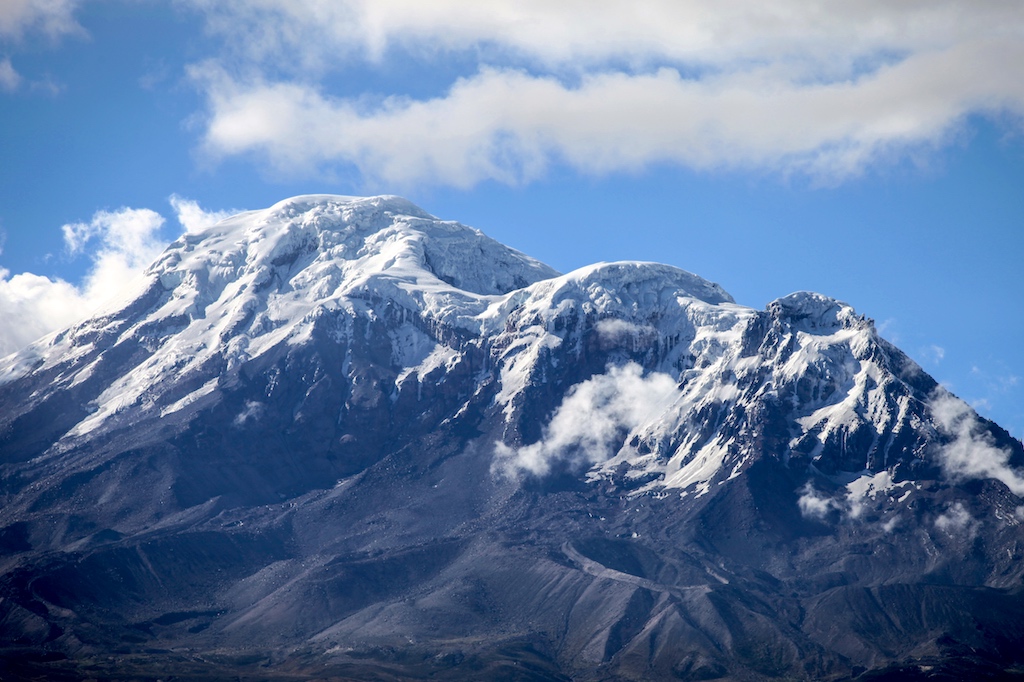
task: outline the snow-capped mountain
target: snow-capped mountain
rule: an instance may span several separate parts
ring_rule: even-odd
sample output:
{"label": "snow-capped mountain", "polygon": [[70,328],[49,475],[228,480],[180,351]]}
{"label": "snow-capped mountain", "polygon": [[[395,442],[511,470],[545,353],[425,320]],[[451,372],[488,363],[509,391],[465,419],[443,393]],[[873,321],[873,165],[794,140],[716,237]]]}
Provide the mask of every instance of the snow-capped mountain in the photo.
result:
{"label": "snow-capped mountain", "polygon": [[815,293],[794,293],[757,310],[739,305],[718,285],[671,266],[637,262],[602,263],[562,274],[461,224],[437,219],[398,197],[301,196],[234,217],[175,242],[123,296],[99,314],[0,361],[0,550],[0,641],[13,674],[78,674],[116,651],[135,675],[163,668],[216,677],[263,666],[281,675],[328,668],[339,676],[557,679],[843,677],[922,664],[949,670],[1004,671],[1024,662],[1021,549],[1024,545],[1024,446],[944,390],[846,304]]}

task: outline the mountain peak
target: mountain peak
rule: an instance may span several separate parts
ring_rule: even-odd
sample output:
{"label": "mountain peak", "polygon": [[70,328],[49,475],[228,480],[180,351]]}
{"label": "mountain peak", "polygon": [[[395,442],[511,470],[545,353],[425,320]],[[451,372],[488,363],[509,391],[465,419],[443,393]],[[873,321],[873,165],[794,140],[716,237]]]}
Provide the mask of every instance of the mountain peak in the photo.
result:
{"label": "mountain peak", "polygon": [[267,213],[279,215],[296,215],[324,205],[344,206],[354,211],[360,211],[368,214],[375,213],[412,216],[427,219],[436,219],[435,217],[404,197],[396,195],[380,195],[364,197],[345,195],[321,194],[296,195],[280,201],[267,209]]}
{"label": "mountain peak", "polygon": [[[383,300],[411,315],[458,327],[480,327],[476,319],[496,297],[558,274],[555,270],[460,223],[439,220],[399,196],[360,197],[308,195],[286,199],[266,209],[239,213],[195,234],[186,234],[171,244],[145,274],[139,287],[100,315],[31,345],[0,368],[0,381],[11,382],[32,371],[53,367],[72,355],[91,357],[103,347],[146,347],[148,356],[93,399],[93,412],[66,434],[72,438],[90,433],[128,406],[166,402],[162,395],[173,395],[184,376],[205,375],[214,364],[233,368],[281,346],[307,340],[323,311],[371,310]],[[81,363],[65,379],[71,385],[93,374],[92,364]],[[209,393],[217,383],[208,383],[198,390]]]}
{"label": "mountain peak", "polygon": [[194,235],[187,235],[173,244],[150,271],[159,276],[182,269],[195,270],[193,266],[206,265],[230,278],[232,267],[237,275],[271,269],[278,278],[293,278],[306,267],[313,269],[291,285],[314,284],[323,292],[332,264],[334,279],[340,274],[347,283],[387,272],[388,276],[428,286],[430,275],[455,288],[481,295],[497,295],[558,274],[552,269],[457,222],[439,220],[403,198],[389,195],[363,198],[331,195],[302,195],[282,201],[267,209],[242,213]]}
{"label": "mountain peak", "polygon": [[[144,666],[116,674],[205,676],[197,661],[258,661],[258,675],[472,679],[501,677],[506,655],[519,656],[540,679],[692,679],[851,679],[867,668],[976,656],[981,663],[1023,664],[1021,641],[991,635],[1024,632],[1023,446],[947,393],[844,302],[800,291],[757,310],[737,304],[719,285],[668,265],[632,261],[594,264],[564,275],[459,223],[438,220],[401,198],[309,195],[238,215],[172,243],[125,303],[0,361],[0,629],[16,662],[33,646],[45,671],[15,677],[44,679],[106,676],[96,661]],[[898,623],[900,628],[864,628],[862,623]]]}
{"label": "mountain peak", "polygon": [[779,319],[785,319],[792,327],[810,330],[849,328],[859,328],[872,325],[870,321],[860,315],[848,304],[833,298],[817,293],[805,291],[799,291],[777,299],[768,304],[767,308],[770,314]]}

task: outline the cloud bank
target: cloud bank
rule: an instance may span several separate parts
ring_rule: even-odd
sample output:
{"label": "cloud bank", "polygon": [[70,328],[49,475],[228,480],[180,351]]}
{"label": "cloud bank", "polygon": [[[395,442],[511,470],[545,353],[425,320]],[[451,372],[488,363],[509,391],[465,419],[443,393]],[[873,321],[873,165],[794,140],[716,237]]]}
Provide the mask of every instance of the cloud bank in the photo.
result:
{"label": "cloud bank", "polygon": [[90,255],[92,266],[86,278],[82,289],[84,297],[95,307],[114,295],[129,281],[153,261],[167,245],[158,234],[165,220],[161,215],[149,209],[123,208],[114,212],[102,211],[96,212],[90,222],[64,225],[62,229],[66,246],[72,255],[80,254],[95,243],[99,245]]}
{"label": "cloud bank", "polygon": [[[804,174],[823,181],[840,181],[879,163],[940,147],[956,136],[971,115],[1009,116],[1017,126],[1024,112],[1024,5],[987,0],[969,4],[954,1],[838,3],[681,0],[634,3],[566,1],[562,3],[381,0],[324,3],[313,0],[259,0],[245,4],[188,0],[205,18],[207,31],[224,45],[222,55],[192,67],[190,76],[206,97],[207,109],[201,147],[213,158],[250,154],[286,173],[315,173],[338,167],[353,168],[372,183],[384,185],[443,184],[466,187],[488,180],[514,184],[537,180],[557,163],[591,175],[634,170],[665,163],[698,169],[755,169]],[[472,67],[433,97],[411,97],[402,92],[374,93],[376,99],[333,94],[329,77],[356,63],[383,65],[400,57],[428,66],[462,58]]]}
{"label": "cloud bank", "polygon": [[341,0],[330,4],[316,0],[254,0],[244,3],[223,3],[212,0],[186,0],[205,15],[209,32],[222,38],[250,60],[285,61],[294,68],[330,67],[338,57],[383,60],[391,50],[403,49],[421,57],[476,49],[484,60],[517,55],[551,67],[603,66],[613,59],[621,65],[639,66],[668,60],[711,67],[747,62],[811,61],[819,71],[825,61],[836,71],[855,69],[854,60],[885,53],[896,58],[900,51],[920,51],[1002,35],[1015,35],[1020,29],[1021,7],[998,0],[979,0],[966,5],[958,0],[892,2],[872,0],[855,3],[790,0],[763,3],[746,0],[649,0],[626,4],[613,0],[565,0],[555,3],[538,0],[494,0],[485,4],[468,0],[437,0],[428,4],[413,0]]}
{"label": "cloud bank", "polygon": [[606,373],[581,382],[570,390],[544,430],[542,440],[520,448],[512,448],[500,442],[496,444],[496,470],[509,474],[527,473],[538,476],[547,475],[556,463],[579,467],[605,461],[616,455],[625,444],[629,434],[665,411],[680,394],[675,380],[670,375],[654,372],[644,377],[642,367],[635,363],[629,363],[621,367],[610,367]]}

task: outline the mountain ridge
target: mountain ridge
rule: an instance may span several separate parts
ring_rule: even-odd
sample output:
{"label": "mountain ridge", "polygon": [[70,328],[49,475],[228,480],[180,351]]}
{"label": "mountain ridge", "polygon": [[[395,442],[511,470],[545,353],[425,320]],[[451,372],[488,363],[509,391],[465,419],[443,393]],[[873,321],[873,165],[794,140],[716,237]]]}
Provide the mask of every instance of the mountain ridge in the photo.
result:
{"label": "mountain ridge", "polygon": [[[143,679],[163,668],[209,676],[306,674],[327,669],[337,676],[545,679],[845,679],[918,665],[1010,674],[1019,665],[1023,630],[1024,446],[943,389],[847,304],[808,291],[789,294],[758,310],[739,305],[720,286],[672,266],[631,261],[597,264],[562,274],[459,223],[438,220],[400,198],[308,195],[237,216],[172,244],[125,300],[0,362],[0,663],[32,674],[78,674],[116,652]],[[262,651],[258,666],[243,652]]]}

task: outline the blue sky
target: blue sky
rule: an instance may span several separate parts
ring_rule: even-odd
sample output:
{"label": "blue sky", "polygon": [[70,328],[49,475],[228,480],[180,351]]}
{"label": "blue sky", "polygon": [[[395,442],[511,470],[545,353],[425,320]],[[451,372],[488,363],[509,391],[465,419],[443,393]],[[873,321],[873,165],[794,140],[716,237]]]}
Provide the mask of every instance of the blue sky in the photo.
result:
{"label": "blue sky", "polygon": [[600,260],[639,259],[670,263],[720,283],[741,303],[757,307],[795,290],[815,290],[848,302],[952,390],[1019,438],[1024,435],[1024,101],[1024,5],[1002,1],[862,2],[751,1],[539,2],[253,0],[229,4],[204,0],[8,0],[0,5],[0,352],[9,351],[78,317],[138,271],[170,239],[231,209],[259,208],[300,193],[403,194],[439,217],[467,223],[564,271]]}

